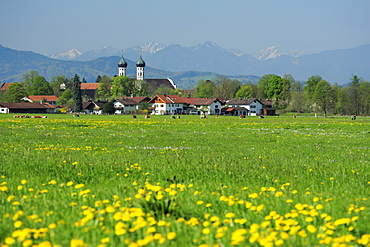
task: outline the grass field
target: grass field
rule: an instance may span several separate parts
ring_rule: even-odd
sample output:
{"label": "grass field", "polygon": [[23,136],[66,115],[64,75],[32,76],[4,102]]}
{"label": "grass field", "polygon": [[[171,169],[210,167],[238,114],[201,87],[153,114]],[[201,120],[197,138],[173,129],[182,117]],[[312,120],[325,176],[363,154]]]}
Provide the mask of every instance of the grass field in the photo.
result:
{"label": "grass field", "polygon": [[84,115],[76,119],[69,115],[51,115],[46,119],[19,119],[9,115],[0,115],[0,246],[244,246],[370,246],[370,119],[360,117],[354,121],[349,118],[277,117],[239,119],[238,117],[227,117],[200,119],[196,116],[184,116],[180,119],[171,119],[167,116],[153,116],[150,120],[138,115],[138,120],[127,116],[106,116]]}

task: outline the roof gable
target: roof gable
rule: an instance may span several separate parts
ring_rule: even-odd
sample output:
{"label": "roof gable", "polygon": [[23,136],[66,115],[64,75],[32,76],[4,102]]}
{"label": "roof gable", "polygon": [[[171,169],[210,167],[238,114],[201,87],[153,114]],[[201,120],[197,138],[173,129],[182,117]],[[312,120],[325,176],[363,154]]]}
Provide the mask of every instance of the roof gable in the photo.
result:
{"label": "roof gable", "polygon": [[80,89],[83,90],[97,90],[99,85],[99,83],[81,83],[80,85]]}
{"label": "roof gable", "polygon": [[50,101],[57,101],[58,99],[58,97],[54,95],[30,95],[27,97],[33,101],[45,101],[43,100]]}

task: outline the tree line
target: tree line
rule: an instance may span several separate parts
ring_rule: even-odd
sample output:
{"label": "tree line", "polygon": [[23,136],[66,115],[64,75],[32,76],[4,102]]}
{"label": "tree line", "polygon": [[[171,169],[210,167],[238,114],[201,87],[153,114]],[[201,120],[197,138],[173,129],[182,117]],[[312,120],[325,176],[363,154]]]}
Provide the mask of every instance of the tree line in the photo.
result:
{"label": "tree line", "polygon": [[[282,113],[287,112],[307,113],[310,112],[321,112],[325,114],[356,115],[370,115],[370,83],[355,75],[350,79],[347,85],[343,86],[336,84],[331,84],[318,75],[312,76],[305,82],[296,81],[291,75],[287,74],[282,77],[274,74],[268,74],[261,77],[257,84],[248,82],[243,85],[237,80],[233,80],[223,76],[218,77],[213,80],[199,80],[194,93],[194,97],[198,97],[209,98],[214,97],[227,99],[234,98],[246,98],[273,99],[273,107]],[[289,104],[281,104],[281,100]]]}
{"label": "tree line", "polygon": [[[349,81],[347,85],[343,86],[336,84],[331,84],[318,75],[311,76],[306,82],[296,81],[291,75],[287,74],[282,77],[274,74],[268,74],[261,77],[257,84],[248,82],[243,85],[240,81],[223,76],[219,76],[211,80],[199,80],[193,93],[184,95],[181,91],[163,87],[153,89],[144,81],[139,81],[123,76],[110,77],[105,75],[98,75],[95,82],[100,84],[92,99],[110,101],[122,97],[134,95],[151,97],[158,94],[176,94],[185,97],[191,97],[210,98],[214,97],[227,99],[236,98],[246,98],[273,99],[273,105],[280,113],[289,112],[305,113],[310,112],[322,112],[326,114],[357,115],[370,115],[370,83],[355,75]],[[80,79],[78,75],[69,79],[62,75],[52,77],[50,82],[33,70],[25,74],[21,83],[12,83],[4,95],[0,95],[0,102],[21,102],[22,98],[31,95],[54,95],[58,97],[57,104],[68,107],[72,105],[79,107],[79,101],[91,99],[86,92],[80,90],[80,83],[86,83],[84,78]],[[282,105],[281,100],[289,103]]]}

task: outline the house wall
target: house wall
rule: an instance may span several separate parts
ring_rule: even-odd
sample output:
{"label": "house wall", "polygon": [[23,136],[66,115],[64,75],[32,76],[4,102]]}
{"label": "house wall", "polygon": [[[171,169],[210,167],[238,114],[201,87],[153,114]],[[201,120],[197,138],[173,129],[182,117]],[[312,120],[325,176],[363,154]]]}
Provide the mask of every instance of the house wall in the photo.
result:
{"label": "house wall", "polygon": [[5,113],[9,113],[9,109],[4,107],[0,107],[0,113],[7,114]]}
{"label": "house wall", "polygon": [[116,114],[124,114],[129,112],[131,113],[136,112],[137,108],[138,110],[138,105],[124,105],[120,102],[117,101],[115,102],[114,103],[115,108],[123,108],[121,109],[117,109],[115,113]]}
{"label": "house wall", "polygon": [[151,106],[155,108],[152,113],[154,115],[161,115],[176,114],[181,113],[183,110],[183,104],[181,103],[164,103],[159,102],[155,103]]}

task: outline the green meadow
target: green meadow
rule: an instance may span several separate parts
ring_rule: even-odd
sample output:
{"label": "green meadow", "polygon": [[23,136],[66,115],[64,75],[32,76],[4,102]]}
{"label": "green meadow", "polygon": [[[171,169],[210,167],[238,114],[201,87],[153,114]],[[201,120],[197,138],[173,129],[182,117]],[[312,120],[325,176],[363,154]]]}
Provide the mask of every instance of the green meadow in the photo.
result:
{"label": "green meadow", "polygon": [[348,117],[316,118],[309,116],[286,117],[246,118],[220,116],[217,120],[213,115],[204,120],[196,116],[183,116],[179,119],[171,119],[167,116],[152,116],[150,120],[139,115],[137,120],[127,116],[107,116],[83,115],[77,119],[69,115],[49,115],[47,119],[29,118],[15,118],[11,115],[0,115],[0,246],[69,246],[73,247],[84,246],[266,246],[370,246],[370,118],[360,117],[353,121]]}

